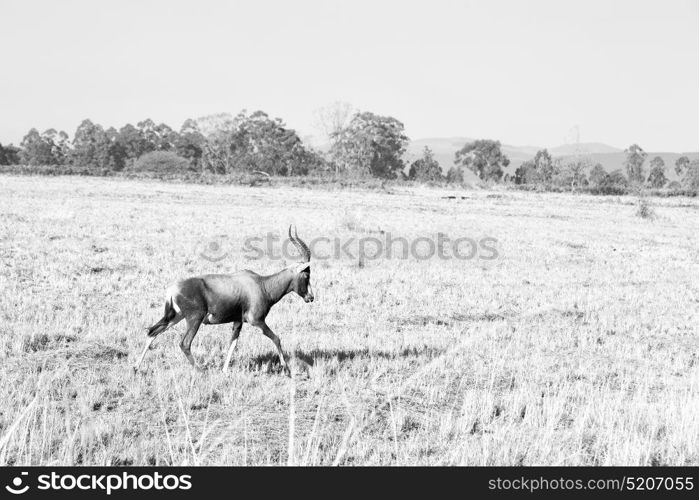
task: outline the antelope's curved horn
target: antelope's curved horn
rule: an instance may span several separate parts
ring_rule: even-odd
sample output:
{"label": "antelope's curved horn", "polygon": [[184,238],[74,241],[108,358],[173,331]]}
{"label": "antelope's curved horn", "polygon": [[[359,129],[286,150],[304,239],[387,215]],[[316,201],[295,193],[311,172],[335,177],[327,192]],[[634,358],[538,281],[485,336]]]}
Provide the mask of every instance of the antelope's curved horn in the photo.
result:
{"label": "antelope's curved horn", "polygon": [[297,231],[294,225],[294,235],[292,235],[292,224],[289,227],[289,237],[292,242],[300,252],[305,262],[310,262],[311,253],[308,247],[304,241],[298,236]]}

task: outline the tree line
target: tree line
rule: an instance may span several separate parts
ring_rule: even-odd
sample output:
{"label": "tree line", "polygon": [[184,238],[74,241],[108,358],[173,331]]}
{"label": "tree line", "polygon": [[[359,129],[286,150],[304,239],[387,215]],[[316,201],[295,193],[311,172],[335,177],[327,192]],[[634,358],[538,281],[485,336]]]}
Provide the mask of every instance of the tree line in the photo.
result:
{"label": "tree line", "polygon": [[163,123],[157,124],[150,119],[116,128],[106,128],[86,118],[78,127],[71,140],[67,132],[50,129],[42,132],[32,128],[25,136],[19,146],[0,146],[0,165],[55,166],[94,172],[150,171],[161,173],[184,173],[188,171],[224,175],[239,172],[262,172],[271,176],[300,176],[318,172],[332,172],[353,176],[367,176],[391,179],[398,177],[405,167],[402,159],[408,140],[401,122],[391,117],[380,116],[370,112],[356,113],[348,122],[330,134],[332,146],[329,152],[322,153],[304,144],[298,134],[279,118],[272,118],[262,110],[248,113],[244,110],[237,115],[223,113],[185,121],[178,131]]}
{"label": "tree line", "polygon": [[42,132],[32,129],[25,135],[19,147],[0,147],[0,163],[35,166],[49,165],[117,172],[128,170],[153,170],[162,173],[175,173],[188,170],[226,174],[235,169],[257,169],[273,175],[305,174],[318,160],[313,153],[305,148],[294,130],[288,129],[280,119],[272,119],[266,113],[259,111],[249,114],[244,111],[235,116],[225,114],[213,115],[197,120],[187,119],[177,131],[163,123],[157,124],[148,118],[134,125],[128,123],[118,130],[112,127],[105,129],[87,118],[79,125],[71,140],[66,132],[50,129]]}
{"label": "tree line", "polygon": [[126,172],[153,172],[163,174],[194,172],[225,175],[240,172],[259,172],[272,176],[301,176],[326,173],[351,177],[369,177],[439,183],[464,184],[467,169],[483,183],[504,183],[546,190],[584,190],[606,194],[621,194],[640,187],[699,190],[699,163],[684,156],[678,159],[674,167],[681,181],[668,182],[664,160],[659,155],[652,159],[647,173],[645,166],[647,155],[636,143],[625,150],[625,171],[607,172],[600,163],[592,165],[586,157],[553,158],[546,148],[518,167],[513,174],[505,172],[511,161],[503,152],[500,141],[485,139],[468,142],[455,153],[453,166],[445,173],[427,146],[418,159],[407,165],[404,159],[408,142],[403,123],[393,117],[367,112],[353,112],[345,103],[336,103],[334,108],[327,108],[321,117],[331,145],[328,151],[321,152],[304,144],[300,137],[279,118],[273,118],[262,111],[248,112],[244,110],[235,116],[224,113],[186,120],[178,131],[148,119],[116,129],[112,127],[106,129],[88,119],[80,124],[71,139],[65,131],[31,129],[24,137],[19,147],[0,144],[0,165],[54,166],[67,172],[86,171],[93,173]]}
{"label": "tree line", "polygon": [[607,194],[622,194],[642,188],[681,190],[695,191],[699,190],[699,160],[692,161],[686,156],[682,156],[676,160],[674,168],[680,180],[670,182],[666,175],[666,165],[662,157],[656,156],[651,159],[648,171],[645,164],[648,154],[636,143],[625,150],[624,170],[618,169],[608,173],[600,163],[592,164],[589,158],[582,156],[576,156],[564,159],[553,158],[547,150],[538,151],[533,159],[525,162],[516,170],[513,181],[516,184],[531,185],[552,189],[558,188],[571,189],[584,188],[594,193]]}

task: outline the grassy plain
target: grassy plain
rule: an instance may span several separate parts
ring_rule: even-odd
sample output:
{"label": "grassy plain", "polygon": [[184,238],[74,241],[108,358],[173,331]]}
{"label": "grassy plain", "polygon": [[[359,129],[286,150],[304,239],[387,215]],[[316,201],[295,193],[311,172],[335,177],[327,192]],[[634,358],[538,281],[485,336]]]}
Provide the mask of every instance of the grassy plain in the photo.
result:
{"label": "grassy plain", "polygon": [[[397,188],[390,192],[262,187],[208,186],[97,178],[0,176],[0,465],[354,464],[619,465],[699,464],[699,201],[693,198],[651,199],[655,218],[638,218],[635,199],[496,191],[459,191]],[[271,311],[267,322],[281,337],[286,351],[313,364],[307,375],[289,379],[281,375],[272,342],[246,324],[228,375],[221,372],[230,326],[203,326],[193,344],[193,355],[208,369],[202,374],[193,372],[178,347],[184,324],[159,336],[136,376],[130,367],[142,347],[146,327],[161,317],[165,287],[182,276],[247,268],[266,275],[281,269],[285,261],[253,258],[240,249],[243,237],[283,232],[294,221],[302,237],[429,236],[496,238],[499,256],[495,261],[444,259],[336,259],[317,261],[311,273],[317,300],[308,306],[298,296],[287,296]],[[214,263],[199,256],[214,240],[226,258]]]}

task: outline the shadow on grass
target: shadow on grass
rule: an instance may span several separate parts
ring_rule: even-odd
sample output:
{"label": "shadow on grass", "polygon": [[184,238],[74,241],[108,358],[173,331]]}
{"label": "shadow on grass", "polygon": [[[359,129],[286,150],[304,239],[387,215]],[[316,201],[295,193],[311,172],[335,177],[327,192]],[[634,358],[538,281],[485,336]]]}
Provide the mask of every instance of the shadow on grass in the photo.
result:
{"label": "shadow on grass", "polygon": [[[374,359],[378,358],[391,360],[409,358],[420,358],[429,360],[445,352],[445,350],[427,346],[411,347],[393,351],[379,351],[367,349],[316,349],[308,351],[297,350],[286,355],[290,358],[298,358],[312,367],[317,360],[336,360],[340,363],[350,362],[356,359]],[[280,368],[278,353],[271,351],[248,359],[245,363],[249,369],[259,369],[263,367]]]}
{"label": "shadow on grass", "polygon": [[426,315],[419,315],[407,317],[398,317],[393,319],[398,325],[405,326],[425,326],[429,325],[446,326],[450,327],[460,323],[492,322],[505,319],[504,315],[496,313],[486,313],[464,314],[455,313],[441,317]]}

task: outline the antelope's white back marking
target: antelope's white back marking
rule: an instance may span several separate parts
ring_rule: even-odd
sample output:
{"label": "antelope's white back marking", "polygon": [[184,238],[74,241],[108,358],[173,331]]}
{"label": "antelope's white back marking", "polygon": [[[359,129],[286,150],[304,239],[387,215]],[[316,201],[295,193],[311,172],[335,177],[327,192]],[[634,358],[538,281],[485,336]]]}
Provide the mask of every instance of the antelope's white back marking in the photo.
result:
{"label": "antelope's white back marking", "polygon": [[166,293],[166,300],[170,300],[172,304],[172,306],[175,311],[178,315],[181,311],[180,307],[176,304],[175,298],[176,290],[177,292],[176,287],[173,286],[168,289]]}

